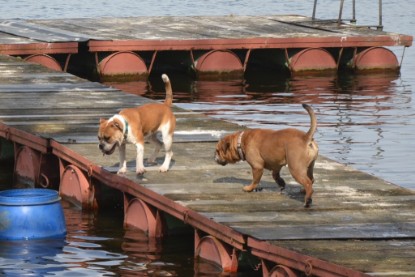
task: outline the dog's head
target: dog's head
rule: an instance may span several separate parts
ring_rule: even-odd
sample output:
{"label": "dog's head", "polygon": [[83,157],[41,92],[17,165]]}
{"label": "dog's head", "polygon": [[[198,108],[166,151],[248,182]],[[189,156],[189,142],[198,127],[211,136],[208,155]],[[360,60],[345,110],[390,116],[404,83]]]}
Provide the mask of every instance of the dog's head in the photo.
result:
{"label": "dog's head", "polygon": [[219,164],[224,166],[225,165],[229,163],[234,163],[240,160],[239,156],[235,147],[235,135],[228,135],[223,138],[217,143],[215,151],[215,161]]}
{"label": "dog's head", "polygon": [[105,119],[101,118],[98,132],[99,148],[104,155],[111,155],[115,150],[115,148],[120,146],[124,141],[123,126],[121,121],[117,118],[114,117],[109,119]]}

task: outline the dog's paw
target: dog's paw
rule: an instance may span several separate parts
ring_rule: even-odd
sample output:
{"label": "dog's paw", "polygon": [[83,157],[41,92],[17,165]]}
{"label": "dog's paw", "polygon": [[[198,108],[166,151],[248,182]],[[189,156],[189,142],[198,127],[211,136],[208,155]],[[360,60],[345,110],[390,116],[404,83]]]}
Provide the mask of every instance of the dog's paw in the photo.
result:
{"label": "dog's paw", "polygon": [[168,166],[162,166],[159,168],[159,172],[167,172],[169,168]]}
{"label": "dog's paw", "polygon": [[308,199],[306,199],[304,206],[305,208],[309,208],[310,207],[312,203],[312,199],[310,198]]}
{"label": "dog's paw", "polygon": [[127,172],[127,168],[123,167],[124,168],[120,168],[117,172],[117,174],[122,175],[120,174],[125,174]]}
{"label": "dog's paw", "polygon": [[244,186],[243,189],[243,191],[247,192],[251,192],[254,191],[254,190],[256,187],[252,185],[247,185],[249,186]]}
{"label": "dog's paw", "polygon": [[147,170],[143,167],[144,168],[137,168],[136,170],[136,174],[139,175],[143,175],[146,171]]}

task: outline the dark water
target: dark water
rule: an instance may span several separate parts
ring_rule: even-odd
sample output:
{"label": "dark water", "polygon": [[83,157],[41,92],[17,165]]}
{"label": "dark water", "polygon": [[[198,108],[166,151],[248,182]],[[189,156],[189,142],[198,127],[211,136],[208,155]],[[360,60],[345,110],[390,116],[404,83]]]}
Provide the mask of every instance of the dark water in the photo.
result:
{"label": "dark water", "polygon": [[[404,57],[400,76],[375,75],[357,76],[341,74],[337,76],[301,78],[279,78],[275,76],[256,76],[252,79],[215,82],[201,81],[196,82],[179,76],[172,76],[176,104],[180,107],[206,113],[212,116],[252,127],[262,127],[278,129],[290,126],[307,129],[308,117],[301,107],[302,102],[311,104],[317,112],[319,125],[316,137],[323,155],[410,189],[415,189],[413,168],[415,153],[415,53],[412,47],[404,51],[400,47],[392,49],[400,59]],[[150,240],[136,232],[125,231],[122,227],[122,214],[105,212],[93,214],[66,207],[65,211],[68,227],[67,239],[59,241],[0,242],[0,276],[196,276],[218,275],[213,268],[208,267],[209,275],[194,271],[192,236],[173,236],[161,241]],[[110,1],[101,0],[81,1],[77,0],[67,1],[14,1],[0,0],[1,10],[0,18],[49,18],[146,16],[159,15],[290,14],[311,15],[313,0],[271,1],[227,1],[223,0],[201,1],[134,1],[130,0]],[[415,25],[415,5],[409,1],[383,0],[383,22],[385,30],[414,35]],[[162,99],[164,95],[159,80],[148,83],[137,83],[123,84],[123,89],[156,99]],[[378,25],[377,10],[377,1],[357,1],[357,23]],[[318,0],[317,16],[321,18],[337,18],[340,1]],[[350,18],[351,1],[345,1],[344,17]]]}
{"label": "dark water", "polygon": [[123,230],[123,217],[122,213],[108,211],[96,214],[83,212],[63,202],[67,231],[66,239],[44,239],[24,241],[6,241],[0,242],[0,276],[192,276],[194,264],[193,257],[193,241],[187,237],[175,237],[175,239],[161,240],[149,239],[144,234],[137,231]]}

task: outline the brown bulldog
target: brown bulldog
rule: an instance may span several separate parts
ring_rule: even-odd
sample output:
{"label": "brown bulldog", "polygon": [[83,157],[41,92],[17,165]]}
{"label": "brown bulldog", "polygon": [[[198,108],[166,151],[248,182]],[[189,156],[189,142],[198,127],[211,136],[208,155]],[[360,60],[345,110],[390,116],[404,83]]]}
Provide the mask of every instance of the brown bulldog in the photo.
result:
{"label": "brown bulldog", "polygon": [[272,171],[272,175],[274,179],[283,190],[285,187],[285,182],[280,176],[280,171],[283,166],[288,165],[289,170],[294,179],[304,187],[305,193],[305,201],[304,206],[309,207],[312,202],[312,198],[313,191],[312,186],[314,181],[313,172],[314,164],[318,154],[318,146],[313,137],[317,124],[315,114],[310,106],[303,104],[303,108],[307,110],[311,120],[311,126],[307,133],[293,128],[280,130],[254,129],[249,129],[232,134],[225,137],[218,142],[216,146],[215,160],[218,164],[225,165],[228,163],[235,163],[245,159],[252,168],[253,180],[249,186],[244,186],[243,190],[247,192],[253,191],[258,185],[263,174],[264,168]]}
{"label": "brown bulldog", "polygon": [[[165,158],[164,162],[159,169],[162,172],[166,172],[169,168],[171,159],[173,155],[172,149],[173,135],[176,123],[176,119],[171,109],[173,95],[170,81],[167,75],[163,73],[162,79],[165,84],[166,96],[164,103],[153,103],[147,104],[137,107],[124,109],[109,119],[100,119],[100,123],[98,135],[99,143],[99,149],[106,155],[111,155],[118,146],[119,150],[120,163],[118,173],[119,174],[127,172],[126,153],[126,142],[133,143],[136,147],[137,152],[136,159],[136,173],[140,175],[146,171],[143,163],[144,145],[145,139],[148,139],[151,143],[155,144],[155,150],[147,162],[155,165],[156,157],[164,143],[165,151]],[[161,133],[163,143],[158,140],[157,133]]]}

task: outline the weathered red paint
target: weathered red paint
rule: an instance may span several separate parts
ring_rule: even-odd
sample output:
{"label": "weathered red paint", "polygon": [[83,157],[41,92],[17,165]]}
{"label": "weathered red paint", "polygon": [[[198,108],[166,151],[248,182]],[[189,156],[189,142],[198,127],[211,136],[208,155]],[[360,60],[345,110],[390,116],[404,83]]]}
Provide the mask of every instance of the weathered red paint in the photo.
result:
{"label": "weathered red paint", "polygon": [[78,53],[78,42],[61,42],[57,43],[43,42],[38,43],[16,44],[0,44],[0,53],[6,55],[24,55],[45,54],[74,54]]}
{"label": "weathered red paint", "polygon": [[155,208],[151,207],[141,200],[136,198],[132,198],[124,195],[124,226],[128,228],[134,228],[138,229],[142,231],[152,238],[159,238],[163,237],[164,233],[163,223],[161,217],[159,213]]}
{"label": "weathered red paint", "polygon": [[131,51],[169,51],[193,51],[197,50],[208,51],[207,53],[195,61],[195,67],[198,72],[224,72],[238,70],[243,72],[246,68],[246,60],[244,65],[239,59],[231,50],[278,49],[304,49],[290,58],[290,65],[292,72],[296,72],[312,70],[337,70],[337,65],[335,60],[326,49],[333,48],[343,49],[346,48],[359,48],[393,46],[399,45],[412,46],[412,36],[405,35],[389,36],[391,35],[369,36],[342,36],[338,36],[324,37],[254,37],[227,39],[218,38],[195,40],[191,39],[187,40],[172,39],[158,40],[139,40],[135,39],[131,40],[92,40],[88,42],[89,51],[94,53],[106,51],[116,52]]}
{"label": "weathered red paint", "polygon": [[138,54],[128,51],[123,51],[121,52],[117,52],[110,55],[105,58],[98,63],[98,68],[100,75],[137,75],[148,74],[147,66],[142,58]]}
{"label": "weathered red paint", "polygon": [[38,180],[39,174],[41,155],[40,153],[27,146],[20,146],[15,153],[15,161],[14,178],[14,182],[16,187],[29,187],[34,188]]}
{"label": "weathered red paint", "polygon": [[62,71],[62,68],[60,64],[52,57],[46,54],[37,54],[26,57],[24,60],[30,62],[39,64],[56,71]]}
{"label": "weathered red paint", "polygon": [[330,53],[324,49],[318,48],[308,48],[303,50],[302,50],[292,56],[289,60],[288,66],[291,72],[295,73],[307,71],[324,71],[333,70],[331,71],[337,70],[337,66],[336,62]]}
{"label": "weathered red paint", "polygon": [[62,174],[59,189],[59,193],[62,198],[72,203],[77,206],[82,207],[82,209],[94,209],[96,206],[94,187],[90,184],[84,173],[77,167],[73,165],[68,165],[65,169]]}
{"label": "weathered red paint", "polygon": [[232,248],[212,236],[206,236],[201,238],[195,250],[195,257],[201,258],[215,264],[220,267],[226,272],[237,272],[238,266],[235,255]]}
{"label": "weathered red paint", "polygon": [[331,276],[358,277],[369,276],[367,274],[335,264],[321,260],[317,258],[309,256],[287,249],[273,245],[266,241],[261,241],[254,238],[248,238],[247,243],[251,251],[251,254],[262,259],[273,263],[282,266],[304,273],[308,276],[325,276],[329,277]]}
{"label": "weathered red paint", "polygon": [[355,69],[359,71],[368,70],[399,70],[400,65],[394,53],[388,49],[381,47],[372,47],[367,49],[366,49],[356,55],[353,60],[353,64]]}
{"label": "weathered red paint", "polygon": [[49,148],[49,142],[48,140],[29,133],[15,128],[10,127],[1,122],[0,123],[0,136],[8,140],[12,141],[16,144],[20,144],[29,147],[34,150],[44,153],[48,152]]}
{"label": "weathered red paint", "polygon": [[285,266],[279,265],[277,265],[271,270],[267,276],[272,277],[297,277],[297,275],[289,268]]}
{"label": "weathered red paint", "polygon": [[231,51],[227,50],[213,50],[203,55],[195,61],[195,67],[198,72],[206,73],[213,72],[243,72],[244,68],[242,63],[237,55]]}
{"label": "weathered red paint", "polygon": [[94,52],[98,52],[109,51],[113,52],[118,51],[155,51],[194,50],[217,50],[240,49],[267,49],[274,48],[278,49],[295,48],[319,48],[336,47],[340,48],[353,47],[393,46],[400,45],[411,46],[413,38],[410,35],[386,36],[352,36],[346,37],[342,36],[322,37],[299,37],[277,38],[273,37],[263,38],[222,39],[184,40],[173,39],[169,40],[106,40],[92,40],[88,42],[89,51]]}

